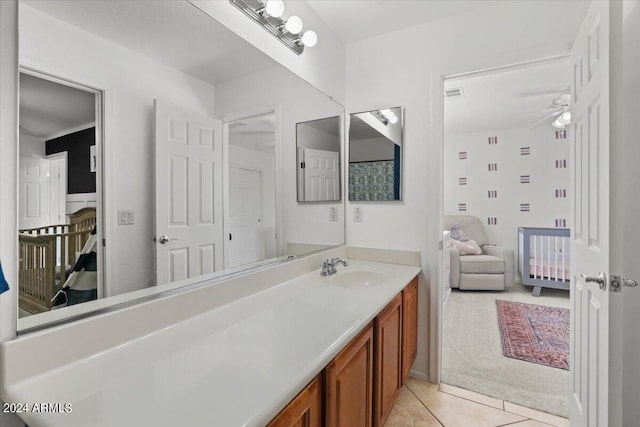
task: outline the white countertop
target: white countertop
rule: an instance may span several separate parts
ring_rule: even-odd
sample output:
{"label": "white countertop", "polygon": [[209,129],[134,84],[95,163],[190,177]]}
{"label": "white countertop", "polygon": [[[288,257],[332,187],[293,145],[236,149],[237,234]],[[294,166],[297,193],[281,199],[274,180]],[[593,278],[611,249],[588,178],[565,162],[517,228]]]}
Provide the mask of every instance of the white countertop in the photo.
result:
{"label": "white countertop", "polygon": [[[111,426],[115,427],[134,426],[263,426],[275,416],[312,378],[319,373],[360,330],[420,271],[419,267],[351,260],[348,268],[338,267],[338,274],[324,279],[315,271],[103,352],[8,386],[5,395],[12,402],[72,403],[72,413],[28,413],[20,415],[30,427],[51,426]],[[384,276],[384,283],[372,286],[339,286],[334,279],[351,271],[376,271]]]}

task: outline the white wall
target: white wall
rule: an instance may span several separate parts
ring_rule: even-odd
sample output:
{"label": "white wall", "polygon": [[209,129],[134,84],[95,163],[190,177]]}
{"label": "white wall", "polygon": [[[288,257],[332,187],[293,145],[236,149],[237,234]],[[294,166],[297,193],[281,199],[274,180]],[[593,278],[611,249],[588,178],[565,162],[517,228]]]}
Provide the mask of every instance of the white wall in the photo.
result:
{"label": "white wall", "polygon": [[[113,225],[113,233],[107,236],[107,251],[114,255],[113,276],[106,281],[111,287],[109,294],[124,293],[155,284],[154,237],[153,114],[153,102],[155,98],[209,116],[214,115],[214,87],[139,54],[50,17],[21,3],[20,8],[20,61],[36,68],[44,67],[51,72],[106,90],[106,183],[109,187],[106,217]],[[135,214],[135,225],[118,226],[116,212],[120,209],[134,210]]]}
{"label": "white wall", "polygon": [[[537,2],[504,2],[478,10],[472,14],[448,18],[353,43],[347,46],[346,69],[346,99],[348,112],[366,111],[396,105],[405,107],[403,202],[361,204],[363,223],[353,223],[351,205],[347,201],[347,244],[357,246],[380,247],[421,251],[424,275],[420,280],[419,323],[419,348],[414,370],[423,374],[429,372],[428,341],[431,326],[429,310],[429,283],[435,264],[439,260],[438,243],[441,238],[439,212],[441,189],[441,141],[442,133],[441,76],[471,71],[567,53],[575,36],[564,24],[567,3],[558,3],[555,14],[549,14],[547,9],[535,7]],[[562,36],[531,30],[555,26],[566,32]]]}
{"label": "white wall", "polygon": [[21,156],[43,158],[46,156],[46,148],[44,139],[31,135],[20,133],[19,136],[19,155]]}
{"label": "white wall", "polygon": [[395,144],[384,136],[379,138],[371,138],[354,140],[350,140],[349,151],[349,162],[377,161],[382,160],[393,160],[395,156]]}
{"label": "white wall", "polygon": [[234,166],[247,167],[251,169],[261,171],[262,199],[262,224],[264,239],[265,259],[273,258],[277,256],[276,240],[276,202],[275,153],[266,153],[231,145],[229,147],[229,165]]}
{"label": "white wall", "polygon": [[[562,228],[555,220],[563,219],[566,228],[570,228],[569,218],[569,192],[570,178],[569,169],[570,141],[568,133],[566,138],[556,139],[556,129],[547,124],[530,130],[522,129],[499,130],[449,135],[445,133],[444,148],[444,183],[443,208],[445,214],[464,214],[476,216],[482,221],[490,242],[502,246],[511,248],[518,254],[518,226]],[[497,171],[489,171],[488,163],[496,163]],[[497,218],[497,225],[489,225],[488,217]],[[529,212],[521,211],[521,204],[529,204]],[[555,190],[565,190],[564,197],[557,197]],[[489,144],[489,137],[497,137],[497,144]],[[529,176],[529,183],[521,183],[521,176]],[[528,156],[521,153],[522,147],[529,147]],[[459,152],[467,153],[467,159],[459,159]],[[496,191],[497,197],[489,198],[489,191]],[[466,204],[466,211],[460,211],[459,204]],[[459,178],[466,178],[466,184],[460,184]],[[562,168],[556,167],[557,160]]]}
{"label": "white wall", "polygon": [[285,16],[298,15],[303,21],[305,30],[310,28],[318,34],[318,44],[312,48],[306,48],[302,55],[297,55],[282,43],[245,15],[228,1],[190,0],[191,3],[246,40],[282,65],[338,101],[344,105],[345,87],[345,46],[327,25],[305,1],[285,1]]}
{"label": "white wall", "polygon": [[[319,150],[339,152],[341,147],[341,140],[339,135],[337,136],[330,133],[319,130],[305,123],[297,124],[297,133],[296,135],[298,147],[310,148]],[[335,118],[336,128],[339,128],[341,122],[339,117]]]}
{"label": "white wall", "polygon": [[[296,187],[296,123],[324,118],[342,114],[344,110],[341,106],[289,71],[281,67],[274,68],[220,84],[216,85],[216,115],[223,119],[239,113],[255,111],[256,108],[276,108],[276,147],[280,133],[281,144],[277,172],[280,177],[282,187],[282,207],[284,243],[303,243],[334,245],[344,243],[344,221],[340,202],[332,203],[298,203]],[[339,222],[329,222],[330,206],[338,206]]]}

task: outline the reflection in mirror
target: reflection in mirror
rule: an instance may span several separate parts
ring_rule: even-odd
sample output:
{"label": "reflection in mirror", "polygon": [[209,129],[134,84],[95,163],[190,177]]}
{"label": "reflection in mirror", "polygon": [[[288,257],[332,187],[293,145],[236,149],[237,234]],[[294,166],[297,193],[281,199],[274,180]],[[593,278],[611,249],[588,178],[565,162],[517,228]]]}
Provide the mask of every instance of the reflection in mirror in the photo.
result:
{"label": "reflection in mirror", "polygon": [[340,118],[338,116],[304,122],[296,124],[297,158],[297,189],[299,202],[315,202],[340,201],[340,153],[341,143]]}
{"label": "reflection in mirror", "polygon": [[302,205],[297,202],[296,175],[296,124],[326,117],[342,116],[343,107],[283,67],[187,1],[142,2],[21,0],[19,14],[21,83],[20,128],[20,213],[19,330],[27,331],[122,303],[131,304],[174,289],[344,243],[344,208],[342,204]]}
{"label": "reflection in mirror", "polygon": [[394,201],[401,200],[403,131],[403,110],[401,106],[394,108],[369,111],[350,115],[349,148],[349,201]]}

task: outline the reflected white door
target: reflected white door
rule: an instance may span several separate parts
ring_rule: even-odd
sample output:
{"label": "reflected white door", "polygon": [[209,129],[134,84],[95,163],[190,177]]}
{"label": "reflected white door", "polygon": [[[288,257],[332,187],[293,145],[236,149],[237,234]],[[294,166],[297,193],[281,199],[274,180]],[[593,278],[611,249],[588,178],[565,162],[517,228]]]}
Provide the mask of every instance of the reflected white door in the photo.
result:
{"label": "reflected white door", "polygon": [[262,221],[262,179],[260,171],[239,167],[231,166],[229,170],[229,251],[229,265],[233,267],[259,261],[264,259],[264,245]]}
{"label": "reflected white door", "polygon": [[305,201],[317,201],[338,200],[339,196],[339,153],[337,152],[304,148],[304,175]]}
{"label": "reflected white door", "polygon": [[[574,80],[572,114],[573,130],[571,161],[572,172],[571,189],[573,196],[572,214],[571,264],[572,270],[571,293],[571,343],[570,418],[572,427],[607,427],[614,407],[609,408],[611,353],[622,350],[610,346],[613,335],[617,333],[610,323],[610,292],[608,279],[601,284],[591,280],[601,272],[609,278],[609,250],[615,245],[614,236],[609,234],[609,187],[610,183],[609,112],[609,2],[592,2],[571,52],[571,57],[574,69]],[[589,282],[582,275],[592,278]]]}
{"label": "reflected white door", "polygon": [[19,229],[35,228],[45,226],[50,224],[49,217],[49,159],[36,158],[21,156],[19,160]]}
{"label": "reflected white door", "polygon": [[217,120],[155,100],[155,145],[156,263],[157,285],[211,273],[222,268],[223,227],[222,220],[222,183],[221,122]]}
{"label": "reflected white door", "polygon": [[66,209],[67,177],[66,156],[62,157],[54,158],[49,159],[50,170],[49,177],[49,217],[51,224],[63,224],[67,223]]}

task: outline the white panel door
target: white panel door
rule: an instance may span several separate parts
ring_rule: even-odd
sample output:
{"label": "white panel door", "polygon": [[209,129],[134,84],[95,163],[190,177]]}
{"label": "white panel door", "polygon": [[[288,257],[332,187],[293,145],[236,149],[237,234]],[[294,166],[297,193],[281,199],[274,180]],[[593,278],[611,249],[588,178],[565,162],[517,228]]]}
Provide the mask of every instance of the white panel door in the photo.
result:
{"label": "white panel door", "polygon": [[239,167],[231,166],[229,172],[229,239],[229,265],[233,267],[263,260],[264,256],[264,236],[262,224],[262,179],[260,171]]}
{"label": "white panel door", "polygon": [[67,222],[66,209],[67,187],[67,178],[66,157],[62,157],[49,160],[50,164],[49,195],[49,217],[51,224],[64,224]]}
{"label": "white panel door", "polygon": [[223,268],[222,184],[221,121],[163,103],[155,100],[155,169],[156,257],[157,285],[207,274]]}
{"label": "white panel door", "polygon": [[339,200],[339,153],[337,152],[304,148],[304,163],[305,201],[318,201]]}
{"label": "white panel door", "polygon": [[[617,351],[610,347],[610,336],[614,332],[610,325],[609,259],[610,249],[614,243],[609,232],[610,157],[609,140],[609,2],[593,1],[571,52],[574,74],[572,117],[573,131],[571,161],[572,221],[574,225],[571,238],[571,343],[570,418],[572,427],[605,427],[609,425],[609,373],[610,351]],[[608,278],[599,283],[593,280],[600,274]]]}
{"label": "white panel door", "polygon": [[36,158],[21,156],[19,160],[19,229],[35,228],[45,226],[50,224],[49,217],[49,159]]}

